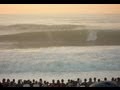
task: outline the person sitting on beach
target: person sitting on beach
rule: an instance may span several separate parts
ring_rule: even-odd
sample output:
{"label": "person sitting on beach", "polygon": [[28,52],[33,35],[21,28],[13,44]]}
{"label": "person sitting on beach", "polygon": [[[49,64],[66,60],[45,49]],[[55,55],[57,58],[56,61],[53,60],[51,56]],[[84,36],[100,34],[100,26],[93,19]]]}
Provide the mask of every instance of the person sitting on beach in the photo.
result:
{"label": "person sitting on beach", "polygon": [[57,82],[55,85],[55,87],[60,87],[60,81],[58,79]]}
{"label": "person sitting on beach", "polygon": [[17,84],[16,83],[14,78],[13,81],[10,82],[10,86],[8,87],[16,87]]}
{"label": "person sitting on beach", "polygon": [[106,76],[104,79],[105,83],[107,80]]}
{"label": "person sitting on beach", "polygon": [[47,81],[47,86],[50,87],[50,83],[48,82]]}
{"label": "person sitting on beach", "polygon": [[[79,87],[79,85],[78,83],[81,83],[73,80],[73,87],[77,87],[77,83]],[[79,80],[80,82],[80,79]]]}
{"label": "person sitting on beach", "polygon": [[119,87],[120,87],[120,77],[118,77],[116,82]]}
{"label": "person sitting on beach", "polygon": [[16,83],[14,78],[12,82],[12,87],[16,87]]}
{"label": "person sitting on beach", "polygon": [[34,83],[35,85],[35,79],[33,79],[32,82],[32,87]]}
{"label": "person sitting on beach", "polygon": [[87,79],[84,79],[84,82],[80,85],[87,87],[88,87]]}
{"label": "person sitting on beach", "polygon": [[42,79],[39,79],[39,85],[41,88],[43,84]]}
{"label": "person sitting on beach", "polygon": [[76,81],[72,80],[69,82],[71,83],[71,87],[75,87],[76,85]]}
{"label": "person sitting on beach", "polygon": [[4,77],[2,80],[2,85],[3,87],[7,87],[6,79]]}
{"label": "person sitting on beach", "polygon": [[18,82],[16,86],[17,87],[23,87],[21,80],[18,80]]}
{"label": "person sitting on beach", "polygon": [[117,82],[117,78],[114,78],[114,81]]}
{"label": "person sitting on beach", "polygon": [[33,85],[31,81],[32,80],[28,80],[28,84],[29,84],[31,88]]}
{"label": "person sitting on beach", "polygon": [[92,79],[93,78],[89,78],[88,85],[89,87],[92,83],[93,85]]}
{"label": "person sitting on beach", "polygon": [[68,79],[68,81],[66,85],[68,87],[72,87],[72,84],[70,79]]}
{"label": "person sitting on beach", "polygon": [[24,80],[23,87],[30,87],[30,83],[29,85],[28,81]]}
{"label": "person sitting on beach", "polygon": [[82,82],[82,81],[79,77],[77,80],[76,87],[80,87]]}
{"label": "person sitting on beach", "polygon": [[50,82],[50,87],[55,87],[55,80],[53,79],[51,84]]}
{"label": "person sitting on beach", "polygon": [[65,87],[66,86],[63,79],[61,81],[60,87]]}
{"label": "person sitting on beach", "polygon": [[112,76],[111,81],[114,82],[115,80],[114,76],[113,78]]}
{"label": "person sitting on beach", "polygon": [[98,78],[98,82],[101,82],[100,78],[99,80]]}
{"label": "person sitting on beach", "polygon": [[44,87],[48,87],[48,85],[46,81],[44,81],[43,86]]}
{"label": "person sitting on beach", "polygon": [[0,83],[0,87],[3,87],[1,81]]}
{"label": "person sitting on beach", "polygon": [[39,83],[36,81],[33,85],[33,87],[40,87]]}
{"label": "person sitting on beach", "polygon": [[6,81],[7,87],[10,87],[10,79],[7,79],[7,83]]}
{"label": "person sitting on beach", "polygon": [[97,81],[95,76],[94,78],[93,81],[94,79],[93,83],[96,83]]}
{"label": "person sitting on beach", "polygon": [[96,83],[95,83],[89,86],[92,87],[119,87],[116,83],[109,81],[104,81]]}

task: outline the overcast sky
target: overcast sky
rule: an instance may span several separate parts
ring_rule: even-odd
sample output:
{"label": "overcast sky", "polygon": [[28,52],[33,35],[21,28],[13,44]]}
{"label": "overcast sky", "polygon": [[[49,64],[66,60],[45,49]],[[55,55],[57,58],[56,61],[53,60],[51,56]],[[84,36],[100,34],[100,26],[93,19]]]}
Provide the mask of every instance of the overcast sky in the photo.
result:
{"label": "overcast sky", "polygon": [[42,15],[46,14],[51,15],[60,14],[58,15],[62,14],[64,15],[71,14],[120,14],[120,4],[1,4],[0,7],[0,14],[44,14]]}

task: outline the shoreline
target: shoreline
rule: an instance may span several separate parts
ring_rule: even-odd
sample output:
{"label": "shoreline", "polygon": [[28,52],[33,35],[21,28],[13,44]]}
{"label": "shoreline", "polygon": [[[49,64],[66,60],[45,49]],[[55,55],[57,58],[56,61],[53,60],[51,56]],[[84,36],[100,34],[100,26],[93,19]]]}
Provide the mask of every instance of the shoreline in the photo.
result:
{"label": "shoreline", "polygon": [[31,80],[34,79],[38,79],[43,78],[43,79],[48,81],[52,81],[53,78],[55,80],[60,79],[64,79],[65,81],[65,82],[69,79],[77,80],[75,79],[79,78],[83,81],[86,77],[86,79],[97,77],[96,78],[103,80],[104,77],[107,77],[109,81],[110,80],[111,80],[112,77],[116,77],[116,78],[120,76],[120,71],[96,71],[92,72],[75,72],[77,73],[73,72],[65,72],[67,73],[63,72],[40,72],[34,73],[36,72],[31,73],[33,72],[29,73],[31,72],[25,73],[17,73],[5,74],[1,75],[3,74],[0,74],[0,78],[1,76],[0,80],[2,80],[2,78],[7,78],[19,80],[17,79],[27,79],[25,80],[29,79]]}

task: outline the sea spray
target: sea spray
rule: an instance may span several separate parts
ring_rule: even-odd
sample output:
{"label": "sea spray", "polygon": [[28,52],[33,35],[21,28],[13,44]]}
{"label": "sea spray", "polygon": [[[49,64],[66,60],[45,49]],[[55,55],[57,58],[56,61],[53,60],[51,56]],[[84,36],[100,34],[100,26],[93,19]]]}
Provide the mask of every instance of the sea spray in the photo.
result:
{"label": "sea spray", "polygon": [[89,32],[88,36],[87,41],[95,41],[97,38],[97,31],[89,30],[91,31],[87,31]]}

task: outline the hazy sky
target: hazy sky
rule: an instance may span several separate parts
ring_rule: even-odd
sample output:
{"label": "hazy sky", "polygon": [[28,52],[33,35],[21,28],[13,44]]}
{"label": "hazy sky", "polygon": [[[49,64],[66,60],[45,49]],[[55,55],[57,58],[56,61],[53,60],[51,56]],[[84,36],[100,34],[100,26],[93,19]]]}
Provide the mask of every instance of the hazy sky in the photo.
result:
{"label": "hazy sky", "polygon": [[120,14],[120,4],[1,4],[0,7],[0,14],[46,14],[50,15],[55,14],[64,14],[62,15],[66,14],[64,15],[69,14],[85,14],[83,13],[87,14],[85,13],[90,14]]}

